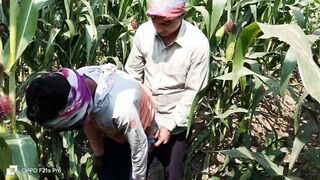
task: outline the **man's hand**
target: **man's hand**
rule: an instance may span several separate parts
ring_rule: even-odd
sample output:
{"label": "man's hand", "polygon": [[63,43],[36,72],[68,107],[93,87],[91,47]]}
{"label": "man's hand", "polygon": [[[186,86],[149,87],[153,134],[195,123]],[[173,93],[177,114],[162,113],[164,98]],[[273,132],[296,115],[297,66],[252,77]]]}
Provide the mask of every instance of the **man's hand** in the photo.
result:
{"label": "man's hand", "polygon": [[156,132],[155,137],[155,138],[159,139],[155,142],[154,146],[158,147],[159,145],[163,144],[167,144],[169,142],[170,138],[170,131],[167,129],[163,127],[162,127]]}

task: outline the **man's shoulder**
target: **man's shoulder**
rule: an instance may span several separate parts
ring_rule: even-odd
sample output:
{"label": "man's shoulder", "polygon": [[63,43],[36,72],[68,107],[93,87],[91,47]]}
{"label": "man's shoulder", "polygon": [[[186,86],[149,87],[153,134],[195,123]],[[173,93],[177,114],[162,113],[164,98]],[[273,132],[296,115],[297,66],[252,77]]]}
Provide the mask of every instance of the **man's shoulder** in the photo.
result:
{"label": "man's shoulder", "polygon": [[204,44],[208,44],[209,43],[208,39],[205,35],[199,28],[189,22],[185,21],[184,20],[185,28],[185,37],[186,37],[188,42],[193,42],[192,45],[195,46],[201,46],[201,48]]}
{"label": "man's shoulder", "polygon": [[136,32],[136,34],[142,34],[144,37],[149,35],[151,36],[152,34],[152,37],[155,33],[155,29],[151,21],[147,21],[147,22],[142,23],[139,27]]}

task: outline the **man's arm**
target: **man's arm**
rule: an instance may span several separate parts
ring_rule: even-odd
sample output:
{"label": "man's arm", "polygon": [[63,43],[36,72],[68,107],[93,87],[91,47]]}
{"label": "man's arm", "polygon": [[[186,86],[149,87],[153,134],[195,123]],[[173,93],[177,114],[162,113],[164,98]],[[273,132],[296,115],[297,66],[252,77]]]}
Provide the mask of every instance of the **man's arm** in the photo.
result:
{"label": "man's arm", "polygon": [[145,60],[144,59],[140,49],[140,46],[139,29],[134,37],[133,44],[133,46],[130,52],[129,56],[125,65],[125,71],[127,72],[136,79],[141,82],[143,81],[144,71]]}
{"label": "man's arm", "polygon": [[147,160],[148,150],[148,146],[147,137],[142,126],[136,107],[133,104],[126,112],[126,114],[121,117],[118,118],[114,121],[117,128],[123,130],[124,134],[128,140],[128,142],[130,146],[131,151],[132,171],[132,178],[135,180],[143,180],[146,178]]}
{"label": "man's arm", "polygon": [[103,165],[104,143],[103,136],[100,131],[97,127],[96,122],[93,120],[86,122],[86,124],[84,126],[84,131],[86,135],[92,149],[94,153],[93,162],[93,171],[97,173],[99,173],[102,171]]}
{"label": "man's arm", "polygon": [[88,140],[89,140],[90,145],[93,151],[95,156],[100,156],[104,154],[104,145],[103,136],[101,132],[99,130],[96,125],[96,122],[93,120],[91,120],[87,122],[86,123],[84,126],[84,131],[86,135]]}
{"label": "man's arm", "polygon": [[183,127],[187,125],[187,120],[191,107],[193,101],[198,91],[202,89],[206,86],[208,82],[209,72],[209,56],[210,54],[209,43],[203,43],[201,47],[200,45],[194,52],[192,57],[190,69],[187,74],[185,85],[185,92],[181,99],[178,103],[173,111],[172,116],[172,120],[169,120],[167,124],[166,123],[164,127],[170,131],[172,131],[175,127],[179,126]]}

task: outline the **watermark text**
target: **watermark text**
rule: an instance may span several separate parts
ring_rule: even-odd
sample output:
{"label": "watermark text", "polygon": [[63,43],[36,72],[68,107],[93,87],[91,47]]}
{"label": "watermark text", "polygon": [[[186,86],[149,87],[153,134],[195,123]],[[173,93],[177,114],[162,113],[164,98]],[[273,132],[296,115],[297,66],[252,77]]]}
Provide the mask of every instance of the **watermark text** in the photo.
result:
{"label": "watermark text", "polygon": [[33,168],[29,167],[24,167],[20,169],[17,165],[10,165],[8,169],[7,167],[6,174],[9,175],[13,175],[19,170],[21,170],[21,172],[26,173],[62,173],[61,168],[45,167],[37,167]]}

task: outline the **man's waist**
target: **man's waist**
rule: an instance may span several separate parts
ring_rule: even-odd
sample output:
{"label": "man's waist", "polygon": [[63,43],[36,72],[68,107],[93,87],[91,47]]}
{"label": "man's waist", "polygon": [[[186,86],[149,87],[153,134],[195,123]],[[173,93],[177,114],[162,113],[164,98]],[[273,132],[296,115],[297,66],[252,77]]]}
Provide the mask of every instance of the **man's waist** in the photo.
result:
{"label": "man's waist", "polygon": [[[165,127],[165,126],[168,122],[169,121],[174,121],[171,114],[161,114],[157,113],[155,117],[155,120],[159,128],[161,127]],[[173,129],[171,133],[174,134],[178,134],[183,131],[186,130],[187,127],[185,123],[181,124],[177,124],[177,127]]]}

